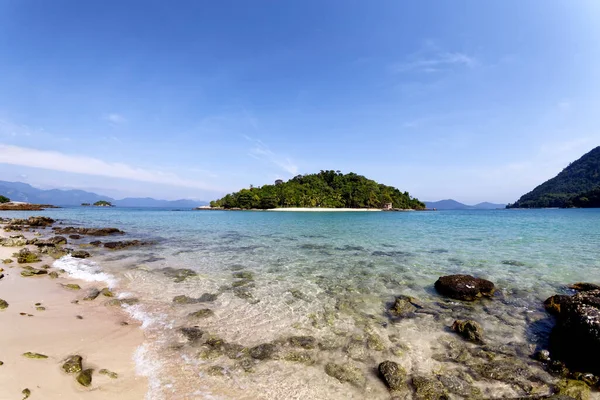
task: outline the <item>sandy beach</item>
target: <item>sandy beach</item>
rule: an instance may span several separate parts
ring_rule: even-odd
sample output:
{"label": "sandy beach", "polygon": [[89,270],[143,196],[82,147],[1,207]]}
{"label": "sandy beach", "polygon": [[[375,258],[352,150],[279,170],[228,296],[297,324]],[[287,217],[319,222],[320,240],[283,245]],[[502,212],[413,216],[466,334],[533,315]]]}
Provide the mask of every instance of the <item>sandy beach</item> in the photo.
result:
{"label": "sandy beach", "polygon": [[[82,300],[92,288],[101,289],[106,285],[72,279],[66,274],[51,268],[47,272],[58,271],[60,276],[54,280],[47,274],[25,277],[21,276],[22,268],[29,265],[37,269],[51,264],[55,260],[48,256],[42,257],[41,262],[20,265],[12,255],[25,246],[17,247],[0,247],[0,260],[12,259],[13,262],[0,264],[4,275],[0,280],[0,298],[8,303],[8,307],[0,311],[0,340],[2,344],[0,352],[0,398],[13,399],[23,398],[28,388],[31,399],[143,399],[146,392],[147,383],[145,378],[137,375],[133,358],[136,350],[143,342],[143,333],[135,322],[119,308],[105,305],[111,299],[102,295],[91,301]],[[62,370],[63,360],[72,355],[81,355],[83,369],[94,369],[90,387],[83,387],[76,379],[77,373],[68,374]],[[7,232],[1,230],[0,239],[20,233],[27,238],[37,237],[32,232]],[[47,227],[40,230],[40,238],[47,238],[53,234]],[[29,358],[23,355],[28,352],[41,354],[48,358]],[[80,285],[81,290],[72,290],[65,288],[66,283]],[[104,369],[116,373],[118,378],[106,373],[99,373]],[[27,246],[33,251],[36,246]]]}
{"label": "sandy beach", "polygon": [[361,208],[309,208],[293,207],[288,208],[278,208],[266,210],[266,211],[283,212],[378,212],[382,211],[381,209]]}

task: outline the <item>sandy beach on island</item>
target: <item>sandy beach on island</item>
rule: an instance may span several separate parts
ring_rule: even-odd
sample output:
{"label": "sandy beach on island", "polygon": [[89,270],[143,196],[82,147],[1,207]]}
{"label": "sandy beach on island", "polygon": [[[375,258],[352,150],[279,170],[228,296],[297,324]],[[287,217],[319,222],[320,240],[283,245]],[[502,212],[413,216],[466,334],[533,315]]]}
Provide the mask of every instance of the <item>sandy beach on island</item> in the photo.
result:
{"label": "sandy beach on island", "polygon": [[309,208],[292,207],[288,208],[281,208],[269,209],[265,211],[288,212],[379,212],[383,210],[379,209],[355,208]]}
{"label": "sandy beach on island", "polygon": [[[59,273],[59,278],[53,279],[47,274],[25,277],[21,276],[22,267],[29,265],[37,269],[45,265],[52,265],[54,259],[48,256],[42,257],[41,262],[20,265],[12,254],[24,247],[34,250],[35,246],[7,247],[0,246],[0,260],[12,259],[12,263],[0,263],[4,276],[0,281],[0,299],[8,303],[8,307],[0,311],[0,399],[20,399],[25,397],[28,388],[31,399],[143,399],[147,390],[147,379],[136,374],[134,356],[136,349],[142,344],[144,337],[137,324],[119,307],[105,306],[109,298],[101,295],[94,300],[87,301],[83,299],[91,288],[101,289],[107,286],[100,282],[87,282],[70,278],[67,273]],[[83,359],[83,369],[94,369],[90,387],[83,387],[76,379],[77,374],[68,374],[62,370],[63,360],[72,355],[80,355]],[[6,238],[12,235],[23,234],[27,239],[35,237],[33,232],[4,232],[5,224],[1,224],[0,238]],[[48,357],[40,359],[22,356],[26,352],[37,353]],[[48,228],[39,230],[41,239],[53,235]],[[64,284],[78,284],[81,290],[65,289]],[[116,373],[116,378],[100,372],[101,368]],[[59,271],[51,267],[48,272]]]}

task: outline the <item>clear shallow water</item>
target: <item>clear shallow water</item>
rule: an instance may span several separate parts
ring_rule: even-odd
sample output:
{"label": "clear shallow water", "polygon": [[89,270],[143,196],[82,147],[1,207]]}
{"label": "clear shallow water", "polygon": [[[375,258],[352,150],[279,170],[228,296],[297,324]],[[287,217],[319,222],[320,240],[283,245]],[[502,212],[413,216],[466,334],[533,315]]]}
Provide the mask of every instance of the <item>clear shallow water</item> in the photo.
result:
{"label": "clear shallow water", "polygon": [[[469,373],[468,369],[440,360],[454,336],[446,329],[457,318],[473,318],[484,326],[488,346],[510,345],[515,354],[526,345],[543,345],[550,323],[540,305],[544,298],[564,290],[565,283],[600,280],[600,210],[534,210],[456,211],[393,213],[290,213],[68,208],[39,212],[70,224],[90,226],[114,226],[127,231],[127,238],[157,240],[157,245],[121,251],[101,251],[94,255],[95,268],[114,277],[120,290],[141,300],[127,310],[143,321],[148,343],[135,354],[154,384],[148,398],[249,398],[281,399],[296,398],[389,398],[389,392],[372,371],[380,362],[388,358],[402,364],[410,375],[440,374],[440,369]],[[494,300],[464,306],[444,300],[433,291],[433,284],[440,275],[466,273],[492,280],[501,291]],[[201,345],[210,336],[247,348],[265,343],[275,343],[276,351],[270,360],[251,359],[242,351],[231,359],[221,347]],[[390,317],[385,311],[396,295],[412,295],[425,304],[428,312],[402,321]],[[324,372],[324,366],[330,362],[355,365],[366,379],[358,384],[341,383]],[[489,397],[522,395],[521,387],[477,378],[471,383]],[[214,301],[189,305],[173,304],[174,295],[198,297],[205,293],[218,295]],[[199,275],[177,283],[161,269],[168,267],[192,269]],[[320,345],[308,350],[291,346],[286,338],[300,335],[313,336]],[[205,334],[200,342],[190,344],[178,329],[197,325]],[[205,318],[190,318],[187,314],[207,307],[215,314]],[[5,213],[0,216],[17,217],[33,213]],[[223,376],[214,376],[216,367],[222,367]],[[522,362],[530,362],[521,350]],[[304,362],[297,362],[299,351]]]}

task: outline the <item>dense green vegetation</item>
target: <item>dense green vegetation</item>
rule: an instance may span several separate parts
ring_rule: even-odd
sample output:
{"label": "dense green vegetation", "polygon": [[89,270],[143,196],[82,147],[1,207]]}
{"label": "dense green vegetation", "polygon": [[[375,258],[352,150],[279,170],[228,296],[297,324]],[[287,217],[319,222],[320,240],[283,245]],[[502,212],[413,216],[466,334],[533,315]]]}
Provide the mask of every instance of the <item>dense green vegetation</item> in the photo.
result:
{"label": "dense green vegetation", "polygon": [[393,208],[412,209],[422,209],[426,206],[417,199],[411,198],[408,192],[403,192],[393,187],[387,186],[353,173],[343,174],[338,171],[328,170],[315,174],[299,175],[286,182],[278,181],[273,185],[267,185],[260,187],[252,187],[227,195],[221,199],[210,202],[211,207],[251,209],[267,209],[281,207],[312,207],[335,208],[381,208],[387,203],[392,203]]}
{"label": "dense green vegetation", "polygon": [[507,205],[507,208],[532,208],[555,207],[596,207],[600,206],[598,199],[600,184],[600,147],[597,147],[569,165],[560,173],[555,177],[538,186],[532,191],[526,194],[513,204]]}
{"label": "dense green vegetation", "polygon": [[0,204],[5,203],[11,202],[10,201],[10,199],[8,197],[1,195],[0,196]]}
{"label": "dense green vegetation", "polygon": [[107,201],[101,200],[94,203],[94,206],[98,206],[111,207],[112,205],[112,203]]}

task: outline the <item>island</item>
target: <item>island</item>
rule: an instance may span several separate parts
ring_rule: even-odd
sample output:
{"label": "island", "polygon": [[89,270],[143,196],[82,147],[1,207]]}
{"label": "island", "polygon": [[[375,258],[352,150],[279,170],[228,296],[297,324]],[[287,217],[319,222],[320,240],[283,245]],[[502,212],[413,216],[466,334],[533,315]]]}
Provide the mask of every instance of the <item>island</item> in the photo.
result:
{"label": "island", "polygon": [[538,186],[530,192],[522,196],[519,200],[512,204],[508,204],[505,208],[570,208],[574,207],[585,208],[595,208],[600,207],[600,145],[584,155],[579,159],[571,163],[556,176]]}
{"label": "island", "polygon": [[15,202],[11,201],[11,199],[4,195],[0,195],[0,211],[39,211],[43,210],[47,208],[60,208],[52,205],[38,204],[33,204],[25,202]]}
{"label": "island", "polygon": [[237,209],[241,210],[256,209],[283,209],[287,208],[300,209],[362,209],[395,210],[425,210],[425,204],[419,200],[410,196],[408,192],[403,192],[396,188],[379,183],[355,173],[344,174],[339,171],[323,170],[318,173],[296,176],[288,181],[276,180],[274,184],[257,187],[252,186],[210,202],[210,209]]}
{"label": "island", "polygon": [[93,205],[97,207],[113,207],[112,203],[108,201],[102,200],[95,202]]}

